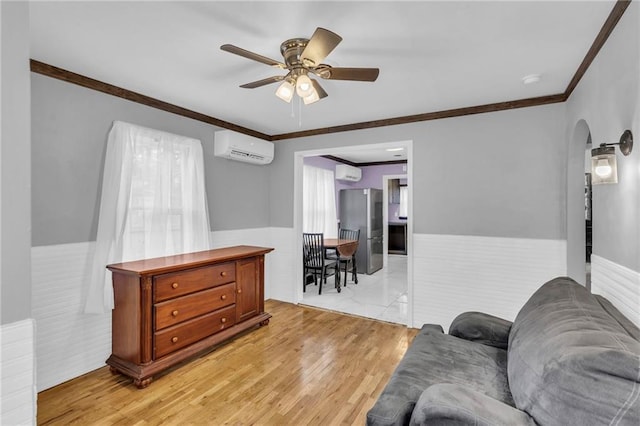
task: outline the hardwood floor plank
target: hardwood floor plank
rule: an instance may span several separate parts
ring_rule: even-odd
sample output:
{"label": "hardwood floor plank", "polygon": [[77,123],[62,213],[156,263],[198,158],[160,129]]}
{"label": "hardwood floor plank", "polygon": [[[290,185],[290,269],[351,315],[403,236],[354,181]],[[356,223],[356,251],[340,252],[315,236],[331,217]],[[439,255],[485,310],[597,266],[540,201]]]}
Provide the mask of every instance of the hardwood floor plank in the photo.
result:
{"label": "hardwood floor plank", "polygon": [[264,309],[273,315],[269,325],[240,336],[208,353],[183,364],[156,378],[148,388],[139,390],[125,377],[111,374],[105,367],[40,393],[38,399],[38,425],[156,425],[160,424],[177,425],[257,424],[264,425],[308,424],[363,424],[367,412],[374,403],[418,330],[393,324],[269,300]]}

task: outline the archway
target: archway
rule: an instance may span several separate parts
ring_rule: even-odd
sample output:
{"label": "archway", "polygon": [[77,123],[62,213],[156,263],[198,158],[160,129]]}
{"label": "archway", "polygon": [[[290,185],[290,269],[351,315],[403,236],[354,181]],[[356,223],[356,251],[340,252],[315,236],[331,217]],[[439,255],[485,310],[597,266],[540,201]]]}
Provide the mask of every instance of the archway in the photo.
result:
{"label": "archway", "polygon": [[585,252],[586,242],[585,213],[585,150],[590,139],[590,130],[586,121],[581,119],[576,124],[568,149],[567,186],[567,275],[583,285],[587,285],[586,260]]}

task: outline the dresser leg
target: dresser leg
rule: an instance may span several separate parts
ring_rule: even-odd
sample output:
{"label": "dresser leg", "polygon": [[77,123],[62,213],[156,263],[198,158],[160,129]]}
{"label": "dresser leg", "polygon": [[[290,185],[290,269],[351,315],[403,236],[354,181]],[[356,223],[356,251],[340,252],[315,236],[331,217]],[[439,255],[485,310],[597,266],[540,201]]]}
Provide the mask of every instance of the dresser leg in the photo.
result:
{"label": "dresser leg", "polygon": [[112,375],[118,375],[119,373],[119,371],[115,368],[111,366],[109,366],[109,370]]}
{"label": "dresser leg", "polygon": [[269,324],[270,319],[266,319],[262,321],[258,324],[261,326],[265,326]]}
{"label": "dresser leg", "polygon": [[134,379],[133,382],[138,389],[143,389],[147,387],[152,381],[152,377],[147,377],[149,378],[141,379]]}

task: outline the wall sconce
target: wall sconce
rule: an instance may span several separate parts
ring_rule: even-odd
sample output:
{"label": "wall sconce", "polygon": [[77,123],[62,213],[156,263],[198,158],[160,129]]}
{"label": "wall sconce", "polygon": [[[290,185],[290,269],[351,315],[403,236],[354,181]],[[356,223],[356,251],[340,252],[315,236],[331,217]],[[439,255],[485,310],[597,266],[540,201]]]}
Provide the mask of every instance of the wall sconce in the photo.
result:
{"label": "wall sconce", "polygon": [[617,171],[617,162],[615,152],[615,146],[618,145],[621,152],[625,157],[631,153],[633,145],[633,138],[631,130],[625,130],[620,139],[619,143],[603,143],[597,148],[592,149],[591,153],[592,157],[591,161],[592,175],[592,184],[606,184],[618,182]]}

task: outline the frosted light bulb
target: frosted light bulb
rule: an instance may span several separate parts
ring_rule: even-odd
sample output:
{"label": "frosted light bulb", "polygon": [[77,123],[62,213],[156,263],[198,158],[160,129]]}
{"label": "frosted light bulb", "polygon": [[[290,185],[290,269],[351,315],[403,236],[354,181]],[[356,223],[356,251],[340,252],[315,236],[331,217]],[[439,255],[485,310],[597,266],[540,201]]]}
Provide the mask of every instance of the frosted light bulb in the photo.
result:
{"label": "frosted light bulb", "polygon": [[602,177],[606,177],[610,176],[612,172],[612,168],[607,159],[599,159],[597,162],[595,169],[595,173],[599,176]]}
{"label": "frosted light bulb", "polygon": [[303,74],[297,78],[296,87],[296,91],[298,95],[302,98],[304,98],[308,96],[312,93],[313,89],[312,83],[309,77]]}

